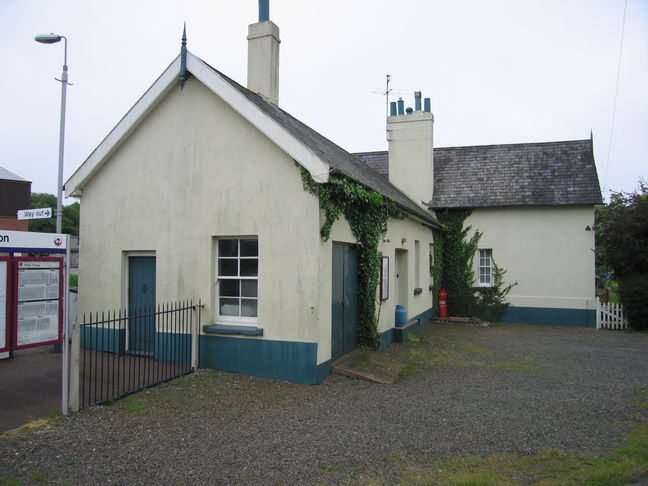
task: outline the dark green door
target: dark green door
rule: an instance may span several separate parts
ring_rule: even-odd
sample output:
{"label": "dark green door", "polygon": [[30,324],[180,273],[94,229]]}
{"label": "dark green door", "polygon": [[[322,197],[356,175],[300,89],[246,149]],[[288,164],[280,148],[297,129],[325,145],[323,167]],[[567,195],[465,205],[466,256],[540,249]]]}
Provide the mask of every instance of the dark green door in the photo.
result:
{"label": "dark green door", "polygon": [[155,315],[154,317],[156,298],[156,258],[152,256],[129,257],[128,266],[129,287],[128,292],[129,324],[129,352],[140,355],[150,355],[154,354],[155,334]]}
{"label": "dark green door", "polygon": [[357,271],[356,250],[352,246],[333,243],[332,276],[332,359],[336,359],[341,356],[350,352],[356,347],[357,341]]}

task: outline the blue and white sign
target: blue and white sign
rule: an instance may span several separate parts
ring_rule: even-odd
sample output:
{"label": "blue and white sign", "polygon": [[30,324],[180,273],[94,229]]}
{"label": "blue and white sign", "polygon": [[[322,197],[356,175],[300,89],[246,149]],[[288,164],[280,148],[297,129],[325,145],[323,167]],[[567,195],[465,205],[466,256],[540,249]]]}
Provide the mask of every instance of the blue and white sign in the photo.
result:
{"label": "blue and white sign", "polygon": [[52,217],[53,213],[52,208],[39,208],[37,209],[31,209],[19,210],[17,213],[17,220],[39,219],[43,219]]}

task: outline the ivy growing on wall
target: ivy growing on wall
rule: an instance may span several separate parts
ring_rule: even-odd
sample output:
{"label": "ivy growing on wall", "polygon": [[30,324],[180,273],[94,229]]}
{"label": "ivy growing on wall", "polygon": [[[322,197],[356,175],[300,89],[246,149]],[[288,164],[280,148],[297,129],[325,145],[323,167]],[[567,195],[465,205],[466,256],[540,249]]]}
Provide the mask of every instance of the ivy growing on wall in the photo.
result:
{"label": "ivy growing on wall", "polygon": [[325,213],[325,220],[320,229],[320,235],[323,241],[328,241],[334,222],[343,215],[349,224],[354,236],[358,240],[357,253],[358,279],[358,344],[375,349],[381,344],[377,328],[378,320],[376,313],[376,297],[381,263],[380,242],[387,230],[387,223],[390,218],[403,218],[404,214],[399,210],[393,202],[380,194],[341,174],[332,173],[327,183],[315,183],[306,169],[300,166],[304,189],[318,197],[321,210]]}
{"label": "ivy growing on wall", "polygon": [[434,232],[434,256],[433,275],[436,291],[444,287],[448,294],[448,312],[450,316],[459,316],[468,317],[477,316],[489,320],[501,319],[507,309],[506,296],[517,283],[505,285],[504,278],[506,271],[493,262],[493,287],[475,289],[473,262],[482,233],[477,230],[470,238],[471,226],[464,227],[465,222],[472,212],[468,209],[444,209],[435,211],[437,219],[443,228]]}
{"label": "ivy growing on wall", "polygon": [[437,220],[441,223],[443,230],[434,232],[435,264],[434,281],[437,288],[445,288],[448,294],[448,313],[452,316],[473,316],[476,309],[476,301],[473,289],[474,277],[472,263],[482,234],[478,230],[470,239],[468,236],[472,228],[468,226],[464,228],[464,222],[470,215],[472,211],[468,209],[442,209],[436,211]]}

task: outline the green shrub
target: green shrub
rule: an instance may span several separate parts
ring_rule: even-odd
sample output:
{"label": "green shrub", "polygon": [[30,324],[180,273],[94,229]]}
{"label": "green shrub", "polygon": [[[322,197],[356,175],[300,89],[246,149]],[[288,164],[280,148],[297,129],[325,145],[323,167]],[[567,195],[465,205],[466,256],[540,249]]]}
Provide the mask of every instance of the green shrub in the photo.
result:
{"label": "green shrub", "polygon": [[638,331],[643,330],[648,330],[648,274],[623,277],[620,281],[620,292],[621,298],[629,325],[633,329]]}
{"label": "green shrub", "polygon": [[510,291],[518,283],[515,282],[511,284],[505,285],[504,278],[506,271],[497,265],[493,258],[493,281],[494,285],[490,287],[479,288],[477,296],[476,313],[481,319],[489,321],[500,321],[503,317],[510,304],[506,301],[506,297]]}

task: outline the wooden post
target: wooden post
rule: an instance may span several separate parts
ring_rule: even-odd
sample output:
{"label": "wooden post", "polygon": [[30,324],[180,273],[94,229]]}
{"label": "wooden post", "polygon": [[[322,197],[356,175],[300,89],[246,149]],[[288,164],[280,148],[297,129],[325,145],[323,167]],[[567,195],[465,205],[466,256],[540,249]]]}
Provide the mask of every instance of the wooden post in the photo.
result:
{"label": "wooden post", "polygon": [[601,329],[601,303],[599,298],[597,295],[596,300],[596,327],[597,329]]}

